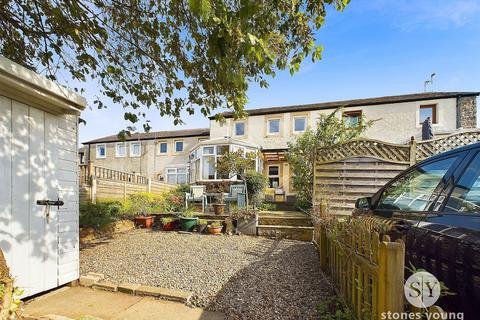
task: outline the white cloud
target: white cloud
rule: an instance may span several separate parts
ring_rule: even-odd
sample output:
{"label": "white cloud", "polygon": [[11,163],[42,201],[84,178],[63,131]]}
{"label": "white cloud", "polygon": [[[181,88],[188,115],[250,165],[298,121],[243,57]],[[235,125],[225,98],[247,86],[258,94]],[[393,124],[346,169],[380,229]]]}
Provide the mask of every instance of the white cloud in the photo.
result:
{"label": "white cloud", "polygon": [[478,23],[478,16],[480,13],[480,1],[476,0],[371,0],[366,3],[367,8],[377,11],[381,11],[387,16],[392,19],[393,24],[404,29],[415,29],[419,27],[428,28],[444,28],[459,27],[473,23]]}

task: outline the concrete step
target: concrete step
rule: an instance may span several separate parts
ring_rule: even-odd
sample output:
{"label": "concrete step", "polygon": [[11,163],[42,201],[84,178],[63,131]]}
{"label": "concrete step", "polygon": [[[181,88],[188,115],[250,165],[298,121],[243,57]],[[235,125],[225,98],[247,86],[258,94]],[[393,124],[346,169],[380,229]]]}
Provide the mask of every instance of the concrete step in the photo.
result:
{"label": "concrete step", "polygon": [[312,241],[313,237],[314,227],[298,226],[272,225],[259,225],[257,228],[257,235],[262,236],[273,238],[288,239],[304,241]]}
{"label": "concrete step", "polygon": [[271,225],[294,226],[300,226],[311,227],[312,225],[311,220],[308,216],[302,217],[286,217],[270,215],[260,215],[259,218],[259,225]]}

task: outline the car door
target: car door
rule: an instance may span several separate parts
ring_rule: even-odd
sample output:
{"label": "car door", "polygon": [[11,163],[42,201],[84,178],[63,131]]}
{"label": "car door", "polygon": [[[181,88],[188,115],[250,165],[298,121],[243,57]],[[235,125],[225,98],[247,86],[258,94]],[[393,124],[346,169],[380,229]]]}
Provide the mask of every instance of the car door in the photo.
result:
{"label": "car door", "polygon": [[437,215],[429,220],[436,222],[442,221],[443,224],[480,231],[480,150],[472,150],[468,156],[468,163],[464,166],[457,168],[452,175],[453,177],[449,182],[442,192],[434,207]]}
{"label": "car door", "polygon": [[424,162],[411,168],[388,184],[383,188],[372,198],[372,214],[388,218],[396,218],[405,219],[416,222],[428,221],[438,215],[431,211],[445,187],[448,185],[449,178],[455,170],[455,168],[459,167],[466,156],[466,152],[459,152]]}

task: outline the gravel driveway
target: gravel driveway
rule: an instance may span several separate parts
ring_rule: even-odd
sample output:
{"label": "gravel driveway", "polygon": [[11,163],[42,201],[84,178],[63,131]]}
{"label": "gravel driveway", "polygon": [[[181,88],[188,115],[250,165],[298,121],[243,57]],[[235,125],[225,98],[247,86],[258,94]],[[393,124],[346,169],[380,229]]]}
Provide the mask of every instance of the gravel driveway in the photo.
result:
{"label": "gravel driveway", "polygon": [[103,273],[111,281],[138,283],[190,291],[194,292],[191,304],[197,306],[224,312],[229,319],[316,319],[316,305],[326,296],[332,294],[330,284],[319,268],[318,256],[313,245],[309,243],[285,240],[276,241],[260,237],[238,236],[215,236],[141,230],[136,230],[117,236],[108,243],[81,250],[81,274],[91,271]]}

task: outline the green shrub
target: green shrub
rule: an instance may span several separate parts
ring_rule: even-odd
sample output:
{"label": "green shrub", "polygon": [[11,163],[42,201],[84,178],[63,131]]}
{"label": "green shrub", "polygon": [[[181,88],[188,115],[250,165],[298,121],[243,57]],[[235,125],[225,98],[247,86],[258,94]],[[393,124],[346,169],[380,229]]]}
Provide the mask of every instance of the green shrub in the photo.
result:
{"label": "green shrub", "polygon": [[275,211],[276,209],[276,207],[274,203],[268,202],[263,201],[258,207],[259,210],[262,211]]}
{"label": "green shrub", "polygon": [[268,178],[261,173],[251,170],[246,173],[246,181],[249,199],[250,203],[255,207],[261,206],[264,196],[264,191],[268,184]]}
{"label": "green shrub", "polygon": [[189,208],[185,210],[179,215],[182,217],[188,218],[192,218],[197,216],[196,212],[191,208]]}
{"label": "green shrub", "polygon": [[208,224],[208,220],[204,219],[199,219],[197,223],[199,225],[206,225]]}
{"label": "green shrub", "polygon": [[338,296],[332,296],[328,297],[317,306],[318,316],[319,314],[319,320],[353,320],[354,318],[351,312],[348,308]]}
{"label": "green shrub", "polygon": [[88,202],[84,202],[80,203],[80,215],[79,219],[81,227],[86,227],[101,228],[106,225],[117,220],[121,219],[123,215],[122,210],[122,202],[114,200],[116,201],[100,201],[95,204]]}

